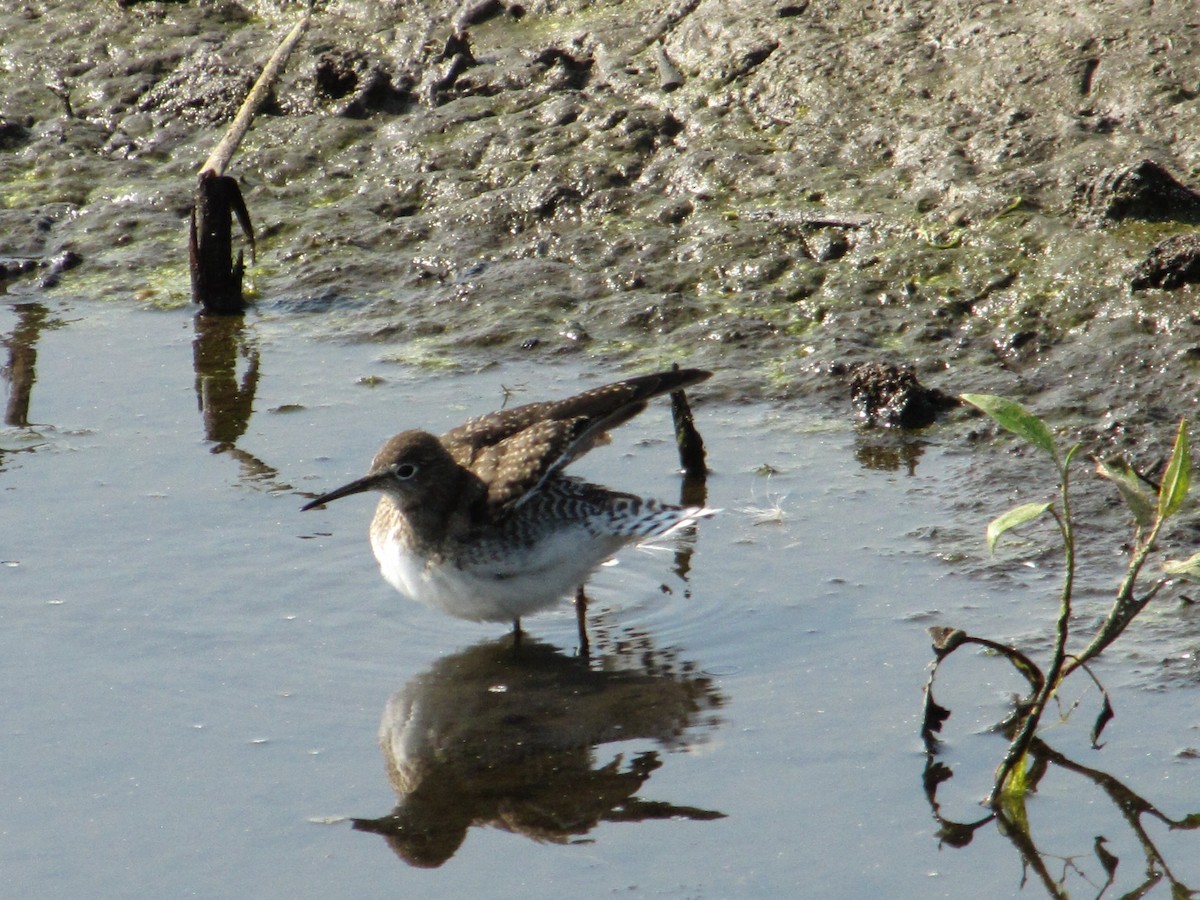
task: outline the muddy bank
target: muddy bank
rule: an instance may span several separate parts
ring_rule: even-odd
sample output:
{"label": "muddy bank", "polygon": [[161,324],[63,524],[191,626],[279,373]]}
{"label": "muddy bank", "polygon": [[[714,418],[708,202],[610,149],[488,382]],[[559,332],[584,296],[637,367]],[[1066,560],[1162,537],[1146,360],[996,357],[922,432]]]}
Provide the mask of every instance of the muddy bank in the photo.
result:
{"label": "muddy bank", "polygon": [[[1054,418],[1099,434],[1189,411],[1200,348],[1196,285],[1131,290],[1138,268],[1162,239],[1196,230],[1186,188],[1200,183],[1200,36],[1191,3],[1090,3],[1048,12],[1041,3],[826,4],[681,0],[674,3],[325,3],[233,165],[262,238],[251,286],[261,310],[274,316],[306,313],[313,332],[384,343],[400,358],[436,362],[584,353],[632,367],[678,359],[723,370],[722,387],[731,396],[815,397],[848,409],[847,367],[873,359],[913,363],[921,379],[950,391],[985,390],[1020,395]],[[297,4],[238,2],[27,4],[0,12],[0,232],[10,293],[45,291],[26,273],[68,251],[78,263],[53,290],[165,305],[186,303],[185,222],[195,172],[277,40],[299,15]],[[1180,182],[1183,200],[1165,188],[1130,201],[1132,174],[1146,159]]]}

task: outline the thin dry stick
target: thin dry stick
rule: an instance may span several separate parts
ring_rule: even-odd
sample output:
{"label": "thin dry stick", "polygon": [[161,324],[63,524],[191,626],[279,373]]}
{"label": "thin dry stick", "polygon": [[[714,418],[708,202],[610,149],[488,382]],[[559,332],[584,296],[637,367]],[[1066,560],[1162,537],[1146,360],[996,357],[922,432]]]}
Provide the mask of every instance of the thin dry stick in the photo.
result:
{"label": "thin dry stick", "polygon": [[200,175],[210,171],[218,176],[223,174],[238,146],[248,130],[258,109],[263,103],[291,53],[306,29],[311,13],[307,11],[278,46],[250,91],[222,140],[212,152],[200,170]]}

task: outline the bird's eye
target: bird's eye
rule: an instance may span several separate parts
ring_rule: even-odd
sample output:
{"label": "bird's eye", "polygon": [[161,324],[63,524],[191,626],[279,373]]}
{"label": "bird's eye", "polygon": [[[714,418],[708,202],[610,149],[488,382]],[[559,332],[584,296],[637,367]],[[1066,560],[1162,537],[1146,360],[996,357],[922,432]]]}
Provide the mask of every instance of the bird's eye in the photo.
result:
{"label": "bird's eye", "polygon": [[417,473],[417,466],[407,463],[397,464],[394,470],[396,478],[403,480],[407,480],[411,478]]}

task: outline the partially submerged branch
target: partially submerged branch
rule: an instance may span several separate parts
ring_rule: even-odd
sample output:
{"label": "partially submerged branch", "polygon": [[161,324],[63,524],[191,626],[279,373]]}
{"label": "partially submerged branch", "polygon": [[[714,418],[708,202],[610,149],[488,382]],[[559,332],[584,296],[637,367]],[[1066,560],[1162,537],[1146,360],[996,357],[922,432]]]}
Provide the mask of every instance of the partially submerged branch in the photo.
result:
{"label": "partially submerged branch", "polygon": [[192,286],[193,302],[201,304],[207,313],[234,314],[244,311],[242,277],[244,273],[244,259],[242,250],[237,251],[236,262],[231,263],[233,256],[231,222],[236,217],[250,245],[253,259],[255,251],[255,239],[247,208],[236,180],[205,169],[199,176],[195,201],[190,217],[189,232],[189,258]]}

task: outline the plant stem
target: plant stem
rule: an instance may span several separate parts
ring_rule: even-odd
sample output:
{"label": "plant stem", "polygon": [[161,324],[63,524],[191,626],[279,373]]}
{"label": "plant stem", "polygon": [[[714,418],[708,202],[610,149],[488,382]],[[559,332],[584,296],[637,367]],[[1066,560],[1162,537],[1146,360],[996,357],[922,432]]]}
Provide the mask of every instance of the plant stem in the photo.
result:
{"label": "plant stem", "polygon": [[1044,683],[1036,694],[1030,707],[998,770],[988,802],[992,808],[998,809],[1001,797],[1016,767],[1024,763],[1027,751],[1036,733],[1043,711],[1065,676],[1066,646],[1069,634],[1076,561],[1069,489],[1069,454],[1065,463],[1060,467],[1062,508],[1061,514],[1051,506],[1050,511],[1059,527],[1064,545],[1065,571],[1053,655]]}
{"label": "plant stem", "polygon": [[1067,666],[1063,674],[1063,679],[1081,666],[1097,656],[1114,641],[1169,580],[1165,578],[1159,579],[1140,599],[1134,595],[1137,577],[1151,552],[1163,522],[1163,518],[1157,517],[1144,541],[1138,542],[1134,556],[1118,589],[1115,601],[1102,627],[1086,648]]}

